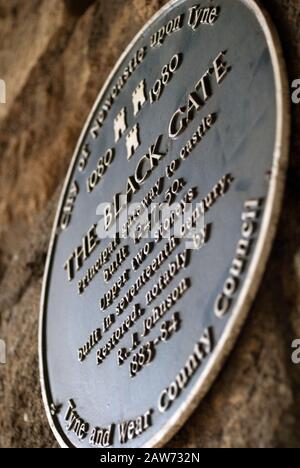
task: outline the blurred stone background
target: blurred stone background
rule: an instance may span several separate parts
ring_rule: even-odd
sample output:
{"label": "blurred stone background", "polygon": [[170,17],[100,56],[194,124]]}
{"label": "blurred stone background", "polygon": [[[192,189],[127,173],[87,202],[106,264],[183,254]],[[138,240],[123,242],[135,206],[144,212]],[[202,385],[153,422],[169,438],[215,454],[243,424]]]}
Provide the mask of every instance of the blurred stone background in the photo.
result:
{"label": "blurred stone background", "polygon": [[[8,342],[7,366],[0,366],[0,447],[57,447],[46,420],[40,393],[37,346],[39,303],[44,264],[57,201],[76,142],[91,107],[107,76],[124,48],[150,16],[167,1],[160,0],[0,0],[0,78],[7,82],[7,105],[0,105],[0,337]],[[193,416],[169,446],[181,448],[198,447],[300,447],[300,367],[291,364],[291,341],[300,337],[300,189],[300,107],[294,106],[291,157],[284,206],[277,237],[264,279],[248,320],[233,352],[215,385]],[[300,77],[300,0],[264,0],[264,5],[278,28],[286,55],[290,81]]]}

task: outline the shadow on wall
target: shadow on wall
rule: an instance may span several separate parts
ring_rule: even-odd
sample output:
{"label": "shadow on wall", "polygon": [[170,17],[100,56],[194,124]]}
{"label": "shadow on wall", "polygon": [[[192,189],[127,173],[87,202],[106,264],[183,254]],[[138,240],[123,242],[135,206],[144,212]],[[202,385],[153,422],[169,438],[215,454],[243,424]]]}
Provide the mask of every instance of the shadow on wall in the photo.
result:
{"label": "shadow on wall", "polygon": [[74,15],[79,16],[83,14],[95,0],[64,0],[66,6],[69,12]]}

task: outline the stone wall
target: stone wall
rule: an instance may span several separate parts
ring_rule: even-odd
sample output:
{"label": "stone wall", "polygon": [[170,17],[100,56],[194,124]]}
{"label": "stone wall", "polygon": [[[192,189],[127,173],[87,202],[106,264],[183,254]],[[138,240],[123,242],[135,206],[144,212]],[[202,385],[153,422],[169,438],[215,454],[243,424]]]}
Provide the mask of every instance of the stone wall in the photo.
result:
{"label": "stone wall", "polygon": [[[167,1],[160,0],[0,0],[0,77],[7,82],[7,105],[0,105],[0,337],[6,340],[8,349],[7,366],[0,366],[0,447],[57,447],[46,420],[40,394],[37,347],[39,303],[44,264],[58,196],[80,131],[92,105],[106,77],[126,45],[149,17]],[[292,148],[285,201],[277,237],[264,279],[248,320],[233,352],[212,390],[186,425],[168,446],[173,447],[255,447],[300,446],[300,367],[291,364],[291,341],[300,336],[300,223],[300,151],[299,112],[296,105],[293,110]],[[269,11],[279,31],[285,51],[290,79],[300,78],[300,0],[266,0],[262,3]]]}

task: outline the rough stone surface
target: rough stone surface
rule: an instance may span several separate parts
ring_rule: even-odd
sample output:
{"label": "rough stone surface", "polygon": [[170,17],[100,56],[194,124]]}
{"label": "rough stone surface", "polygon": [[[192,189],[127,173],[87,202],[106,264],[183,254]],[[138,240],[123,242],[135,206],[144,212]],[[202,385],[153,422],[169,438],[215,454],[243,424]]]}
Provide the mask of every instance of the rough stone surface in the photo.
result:
{"label": "rough stone surface", "polygon": [[[0,337],[7,341],[8,364],[0,367],[0,447],[57,447],[56,443],[48,426],[41,401],[38,370],[37,337],[40,293],[44,265],[52,222],[60,189],[77,139],[90,109],[106,77],[126,44],[153,13],[166,2],[161,0],[32,0],[0,0],[0,78],[7,81],[7,104],[0,107]],[[300,201],[300,123],[299,108],[294,105],[291,156],[285,202],[277,237],[264,279],[248,320],[235,348],[212,390],[186,425],[168,446],[173,447],[300,447],[300,368],[291,363],[291,341],[300,336],[300,228],[299,223]],[[280,34],[286,54],[290,79],[300,78],[300,0],[264,0],[264,4],[271,14]]]}

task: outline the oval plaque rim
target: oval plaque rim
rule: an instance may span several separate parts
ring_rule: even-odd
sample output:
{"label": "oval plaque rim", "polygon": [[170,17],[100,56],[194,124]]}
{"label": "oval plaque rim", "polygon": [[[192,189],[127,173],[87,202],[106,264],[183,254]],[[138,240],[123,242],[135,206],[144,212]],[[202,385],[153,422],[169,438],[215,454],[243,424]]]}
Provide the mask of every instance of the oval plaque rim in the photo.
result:
{"label": "oval plaque rim", "polygon": [[[272,165],[272,174],[260,229],[253,255],[250,261],[248,273],[244,281],[226,326],[213,352],[214,356],[210,360],[199,378],[195,382],[192,389],[171,418],[143,448],[159,448],[164,446],[183,426],[198,406],[212,386],[234,346],[250,310],[261,283],[271,251],[279,222],[285,188],[286,172],[289,160],[291,121],[288,80],[286,67],[281,44],[277,31],[269,14],[260,4],[259,0],[239,0],[254,14],[264,34],[270,55],[274,74],[277,119],[276,124],[276,134]],[[78,155],[80,149],[91,121],[117,70],[125,58],[145,32],[160,16],[173,7],[182,2],[182,0],[170,0],[151,17],[139,31],[123,52],[107,78],[85,122],[72,157],[62,189],[57,207],[48,250],[43,280],[40,307],[38,341],[40,382],[43,401],[49,425],[60,446],[64,448],[74,447],[65,434],[55,423],[50,409],[44,363],[44,341],[43,334],[44,328],[46,293],[51,269],[51,264],[58,223],[66,194]]]}

